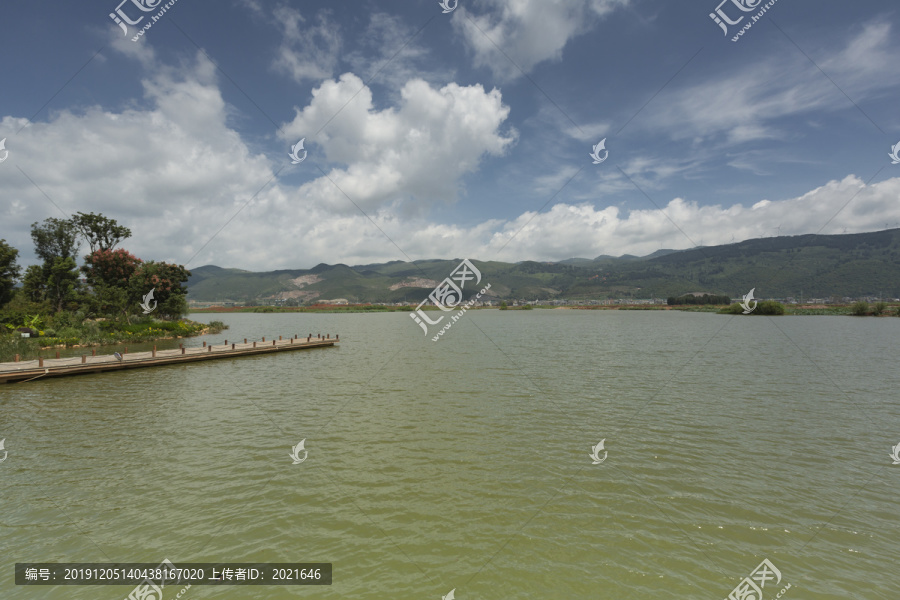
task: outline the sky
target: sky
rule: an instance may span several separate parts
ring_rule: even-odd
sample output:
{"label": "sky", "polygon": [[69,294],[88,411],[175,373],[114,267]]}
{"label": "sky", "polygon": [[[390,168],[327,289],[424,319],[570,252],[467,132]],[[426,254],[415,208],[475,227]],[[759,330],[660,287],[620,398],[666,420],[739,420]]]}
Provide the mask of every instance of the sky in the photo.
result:
{"label": "sky", "polygon": [[0,34],[5,50],[0,101],[0,237],[19,249],[21,265],[37,264],[30,235],[31,223],[81,212],[101,213],[132,229],[121,246],[146,260],[255,270],[306,269],[321,263],[354,265],[431,258],[518,261],[649,253],[781,235],[858,233],[900,227],[900,166],[889,156],[900,139],[900,6],[888,0],[836,4],[807,0],[690,0],[459,0],[347,1],[38,0],[3,4]]}

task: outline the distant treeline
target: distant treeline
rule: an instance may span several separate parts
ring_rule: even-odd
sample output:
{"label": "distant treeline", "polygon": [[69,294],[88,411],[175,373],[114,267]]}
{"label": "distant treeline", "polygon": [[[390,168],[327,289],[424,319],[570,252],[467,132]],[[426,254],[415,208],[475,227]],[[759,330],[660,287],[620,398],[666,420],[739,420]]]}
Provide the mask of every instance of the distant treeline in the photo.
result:
{"label": "distant treeline", "polygon": [[727,305],[731,304],[731,300],[728,296],[704,294],[696,296],[691,294],[681,296],[668,298],[666,303],[670,306],[681,305]]}

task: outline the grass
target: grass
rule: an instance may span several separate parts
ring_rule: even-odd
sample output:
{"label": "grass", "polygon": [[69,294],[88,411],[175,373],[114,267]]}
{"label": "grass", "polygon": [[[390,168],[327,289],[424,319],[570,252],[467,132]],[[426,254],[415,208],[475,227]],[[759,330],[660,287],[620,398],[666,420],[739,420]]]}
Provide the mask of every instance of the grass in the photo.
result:
{"label": "grass", "polygon": [[[45,330],[40,338],[23,338],[15,334],[0,334],[0,362],[13,362],[17,354],[24,360],[37,358],[42,348],[113,345],[123,343],[147,342],[178,337],[188,337],[205,333],[219,333],[228,327],[221,321],[211,321],[208,325],[188,320],[172,321],[156,321],[149,319],[141,322],[129,324],[112,321],[85,321],[80,327],[68,326],[58,331]],[[48,332],[55,334],[49,337]]]}

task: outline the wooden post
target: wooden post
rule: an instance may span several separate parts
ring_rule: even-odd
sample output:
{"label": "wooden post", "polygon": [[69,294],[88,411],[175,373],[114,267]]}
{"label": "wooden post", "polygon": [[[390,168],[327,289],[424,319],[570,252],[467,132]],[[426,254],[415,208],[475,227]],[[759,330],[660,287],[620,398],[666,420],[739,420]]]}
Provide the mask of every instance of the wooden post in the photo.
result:
{"label": "wooden post", "polygon": [[235,349],[235,345],[233,342],[231,345],[231,349],[233,350]]}
{"label": "wooden post", "polygon": [[207,347],[207,344],[204,340],[203,345],[203,347]]}
{"label": "wooden post", "polygon": [[272,340],[272,345],[275,346],[276,346],[276,341],[274,340]]}
{"label": "wooden post", "polygon": [[278,340],[279,339],[280,342],[282,340],[282,336],[279,336]]}
{"label": "wooden post", "polygon": [[208,350],[208,352],[211,352],[212,350],[212,345],[208,345],[210,346],[207,346]]}
{"label": "wooden post", "polygon": [[246,344],[247,342],[247,338],[244,338],[244,342],[242,343]]}
{"label": "wooden post", "polygon": [[294,338],[291,338],[290,340],[290,344],[293,344]]}
{"label": "wooden post", "polygon": [[185,353],[185,349],[182,344],[181,346],[180,344],[181,354],[184,355]]}
{"label": "wooden post", "polygon": [[15,362],[20,362],[20,356],[21,355],[17,354],[15,356]]}
{"label": "wooden post", "polygon": [[81,363],[84,364],[86,363],[86,354],[83,354],[81,358],[82,358]]}
{"label": "wooden post", "polygon": [[256,348],[256,343],[254,340],[253,345],[253,346],[251,347]]}
{"label": "wooden post", "polygon": [[224,345],[227,346],[228,344],[227,339],[224,341]]}
{"label": "wooden post", "polygon": [[336,340],[339,341],[339,334],[336,334]]}
{"label": "wooden post", "polygon": [[39,367],[43,367],[43,357],[39,357],[38,362],[39,363],[38,365]]}
{"label": "wooden post", "polygon": [[152,351],[152,357],[154,358],[156,357],[157,349],[156,345],[154,345]]}
{"label": "wooden post", "polygon": [[92,357],[95,357],[96,355],[96,349],[92,349],[91,351],[92,353]]}
{"label": "wooden post", "polygon": [[311,340],[311,334],[310,334],[307,339],[307,343],[309,343]]}
{"label": "wooden post", "polygon": [[262,339],[262,342],[265,342],[265,337],[263,335]]}
{"label": "wooden post", "polygon": [[330,339],[330,334],[327,334],[327,339]]}
{"label": "wooden post", "polygon": [[123,354],[127,354],[128,352],[128,351],[127,347],[124,347],[124,350]]}

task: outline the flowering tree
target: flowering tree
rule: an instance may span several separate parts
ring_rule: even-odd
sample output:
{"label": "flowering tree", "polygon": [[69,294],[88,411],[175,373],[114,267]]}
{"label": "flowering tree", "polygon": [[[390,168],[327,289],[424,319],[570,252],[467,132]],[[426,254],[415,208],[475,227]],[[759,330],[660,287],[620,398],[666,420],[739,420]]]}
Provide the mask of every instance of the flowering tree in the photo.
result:
{"label": "flowering tree", "polygon": [[156,303],[155,313],[161,317],[175,319],[179,318],[188,312],[186,299],[187,289],[182,284],[188,281],[190,272],[182,266],[163,262],[148,261],[142,264],[129,281],[129,286],[132,293],[132,297],[139,300],[137,306],[142,302],[144,297],[152,290],[154,299]]}
{"label": "flowering tree", "polygon": [[113,250],[105,250],[101,249],[93,252],[85,257],[85,264],[82,269],[86,276],[88,284],[96,288],[99,285],[104,285],[124,288],[139,269],[143,261],[132,254],[123,249]]}

